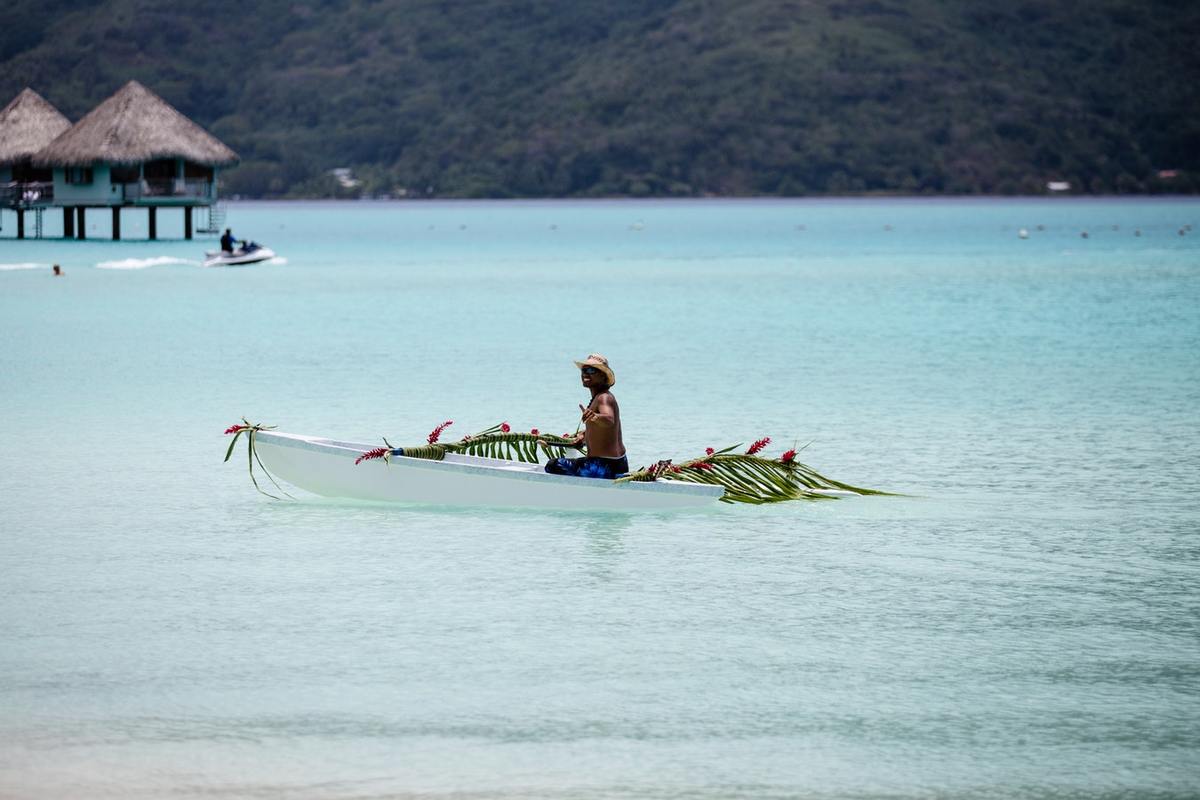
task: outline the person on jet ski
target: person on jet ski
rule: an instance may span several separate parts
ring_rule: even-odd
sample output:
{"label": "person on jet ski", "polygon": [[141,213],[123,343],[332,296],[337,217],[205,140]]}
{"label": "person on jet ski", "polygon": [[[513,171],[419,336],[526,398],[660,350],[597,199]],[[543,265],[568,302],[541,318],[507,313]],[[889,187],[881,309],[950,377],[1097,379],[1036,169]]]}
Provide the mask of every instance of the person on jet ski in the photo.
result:
{"label": "person on jet ski", "polygon": [[232,253],[237,242],[236,238],[232,236],[231,229],[227,228],[222,236],[220,240],[221,250],[226,253]]}

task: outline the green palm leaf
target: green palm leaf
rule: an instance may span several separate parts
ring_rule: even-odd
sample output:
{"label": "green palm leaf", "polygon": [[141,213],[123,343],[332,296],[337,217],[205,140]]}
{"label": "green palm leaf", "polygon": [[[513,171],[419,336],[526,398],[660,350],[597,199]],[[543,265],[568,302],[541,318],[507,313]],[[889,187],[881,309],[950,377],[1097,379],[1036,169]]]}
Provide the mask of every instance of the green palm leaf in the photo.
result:
{"label": "green palm leaf", "polygon": [[666,468],[644,468],[617,481],[652,481],[660,477],[678,481],[722,486],[726,490],[721,500],[728,503],[737,502],[755,504],[800,500],[820,500],[837,499],[836,495],[827,494],[821,490],[839,490],[861,495],[887,495],[887,492],[857,487],[827,478],[806,465],[793,461],[770,459],[757,455],[733,453],[735,446],[675,465],[665,462]]}
{"label": "green palm leaf", "polygon": [[453,453],[531,463],[541,463],[543,456],[550,459],[565,457],[567,449],[576,449],[571,439],[554,435],[506,432],[501,431],[498,425],[487,430],[464,438],[456,442],[437,443],[408,447],[394,448],[393,453],[407,457],[437,460],[442,460],[447,453]]}

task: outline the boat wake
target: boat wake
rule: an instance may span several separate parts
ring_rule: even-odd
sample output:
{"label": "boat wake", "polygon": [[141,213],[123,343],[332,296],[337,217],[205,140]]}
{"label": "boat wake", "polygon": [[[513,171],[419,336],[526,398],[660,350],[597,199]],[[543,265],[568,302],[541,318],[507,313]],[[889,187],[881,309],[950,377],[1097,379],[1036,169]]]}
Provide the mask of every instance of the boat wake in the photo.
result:
{"label": "boat wake", "polygon": [[129,270],[138,270],[156,266],[181,264],[199,266],[200,261],[167,256],[159,256],[145,259],[128,258],[128,259],[99,262],[95,266],[100,269]]}
{"label": "boat wake", "polygon": [[270,259],[265,263],[273,265],[285,265],[288,263],[288,259],[284,257],[277,256]]}
{"label": "boat wake", "polygon": [[0,263],[0,271],[15,271],[37,269],[47,269],[51,266],[49,264],[33,262],[24,262],[22,263]]}

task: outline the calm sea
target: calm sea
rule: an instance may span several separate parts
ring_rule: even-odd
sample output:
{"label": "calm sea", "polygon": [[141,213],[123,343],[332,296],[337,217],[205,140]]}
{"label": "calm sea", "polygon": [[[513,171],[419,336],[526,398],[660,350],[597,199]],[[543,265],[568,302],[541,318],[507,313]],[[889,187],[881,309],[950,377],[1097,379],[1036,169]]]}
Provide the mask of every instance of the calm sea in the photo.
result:
{"label": "calm sea", "polygon": [[[786,798],[1196,797],[1200,782],[1200,201],[1055,199],[743,202],[231,203],[233,233],[272,246],[279,261],[244,269],[204,269],[198,263],[213,240],[144,242],[145,216],[127,212],[122,243],[106,241],[108,216],[92,212],[88,242],[13,241],[15,218],[6,211],[0,245],[0,790],[2,798]],[[572,360],[596,351],[612,360],[633,465],[771,435],[773,453],[807,444],[801,459],[835,478],[908,496],[641,516],[371,506],[309,498],[277,503],[254,492],[241,462],[223,464],[223,429],[244,417],[292,432],[416,444],[445,419],[459,435],[507,421],[519,429],[574,430],[582,397]],[[176,212],[162,213],[160,232],[178,236]]]}

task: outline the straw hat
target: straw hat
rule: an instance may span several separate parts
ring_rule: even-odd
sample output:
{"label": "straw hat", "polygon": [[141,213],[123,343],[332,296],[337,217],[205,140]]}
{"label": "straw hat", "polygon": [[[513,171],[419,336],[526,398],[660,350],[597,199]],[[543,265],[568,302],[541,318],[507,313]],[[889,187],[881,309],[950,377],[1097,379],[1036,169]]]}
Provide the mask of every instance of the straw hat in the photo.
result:
{"label": "straw hat", "polygon": [[608,364],[608,360],[603,356],[598,354],[590,354],[582,361],[575,361],[576,366],[580,368],[590,366],[598,369],[605,374],[607,378],[607,382],[610,387],[615,385],[615,374]]}

